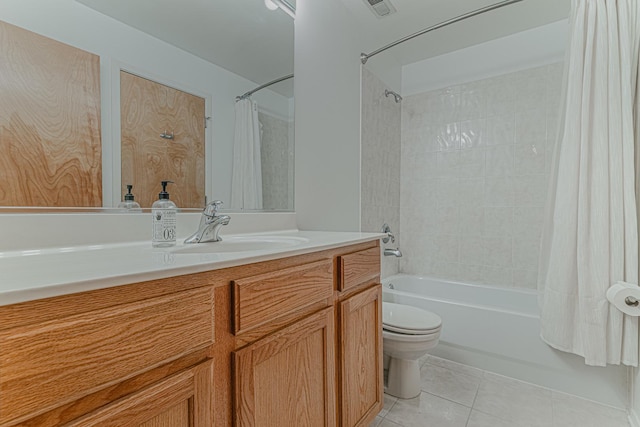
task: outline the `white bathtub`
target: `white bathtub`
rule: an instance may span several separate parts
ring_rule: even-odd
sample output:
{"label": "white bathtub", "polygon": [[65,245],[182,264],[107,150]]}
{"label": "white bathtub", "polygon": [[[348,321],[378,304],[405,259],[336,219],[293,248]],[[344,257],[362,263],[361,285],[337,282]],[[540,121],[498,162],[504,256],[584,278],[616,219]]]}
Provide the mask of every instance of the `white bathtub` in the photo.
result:
{"label": "white bathtub", "polygon": [[582,358],[552,349],[539,338],[540,323],[536,292],[532,291],[477,285],[404,275],[396,275],[383,280],[383,300],[417,307],[434,312],[442,318],[442,330],[439,344],[430,354],[476,367],[622,408],[627,407],[627,368],[620,366],[610,366],[605,368],[587,367]]}

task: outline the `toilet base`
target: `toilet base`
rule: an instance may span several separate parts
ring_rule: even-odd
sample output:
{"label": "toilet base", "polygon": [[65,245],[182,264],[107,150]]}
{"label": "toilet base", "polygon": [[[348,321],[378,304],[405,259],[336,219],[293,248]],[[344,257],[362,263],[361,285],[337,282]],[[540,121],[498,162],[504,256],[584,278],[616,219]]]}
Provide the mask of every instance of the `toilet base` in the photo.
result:
{"label": "toilet base", "polygon": [[389,361],[388,376],[388,383],[384,393],[400,398],[407,399],[417,397],[421,391],[420,368],[417,360],[407,360],[390,357]]}

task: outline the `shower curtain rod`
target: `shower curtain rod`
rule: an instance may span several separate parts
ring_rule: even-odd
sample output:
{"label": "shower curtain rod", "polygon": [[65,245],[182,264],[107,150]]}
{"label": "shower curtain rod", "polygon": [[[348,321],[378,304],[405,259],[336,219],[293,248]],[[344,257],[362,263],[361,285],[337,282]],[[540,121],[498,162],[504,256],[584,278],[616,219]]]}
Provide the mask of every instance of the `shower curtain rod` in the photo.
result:
{"label": "shower curtain rod", "polygon": [[427,28],[405,37],[370,53],[369,54],[361,53],[360,58],[362,64],[365,64],[369,58],[397,45],[434,30],[442,28],[449,25],[477,15],[503,7],[524,0],[505,0],[458,16],[442,22]]}
{"label": "shower curtain rod", "polygon": [[294,77],[294,73],[286,76],[274,80],[260,86],[252,90],[247,92],[240,96],[236,96],[236,102],[240,100],[248,98],[249,96],[258,91],[269,86]]}

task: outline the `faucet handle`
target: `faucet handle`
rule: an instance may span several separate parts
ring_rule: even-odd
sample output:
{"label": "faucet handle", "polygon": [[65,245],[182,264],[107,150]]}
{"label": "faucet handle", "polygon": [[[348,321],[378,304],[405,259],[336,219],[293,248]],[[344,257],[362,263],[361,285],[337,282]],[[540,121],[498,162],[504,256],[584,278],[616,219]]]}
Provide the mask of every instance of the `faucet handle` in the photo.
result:
{"label": "faucet handle", "polygon": [[211,216],[215,216],[215,215],[223,204],[223,202],[219,200],[215,200],[213,201],[208,203],[205,208],[203,213],[206,215]]}

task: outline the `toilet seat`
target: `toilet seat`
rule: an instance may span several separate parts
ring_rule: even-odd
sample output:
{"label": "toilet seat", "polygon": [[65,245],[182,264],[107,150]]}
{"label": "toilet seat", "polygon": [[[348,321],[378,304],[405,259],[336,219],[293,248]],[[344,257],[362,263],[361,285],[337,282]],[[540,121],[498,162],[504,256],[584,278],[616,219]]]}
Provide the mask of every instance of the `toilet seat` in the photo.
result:
{"label": "toilet seat", "polygon": [[383,329],[392,332],[400,334],[415,335],[427,335],[438,334],[441,328],[442,322],[441,318],[435,314],[425,310],[410,306],[387,302],[383,302]]}

